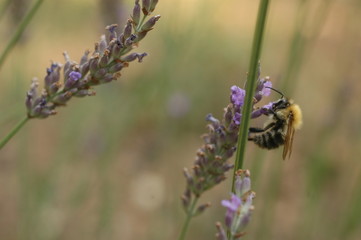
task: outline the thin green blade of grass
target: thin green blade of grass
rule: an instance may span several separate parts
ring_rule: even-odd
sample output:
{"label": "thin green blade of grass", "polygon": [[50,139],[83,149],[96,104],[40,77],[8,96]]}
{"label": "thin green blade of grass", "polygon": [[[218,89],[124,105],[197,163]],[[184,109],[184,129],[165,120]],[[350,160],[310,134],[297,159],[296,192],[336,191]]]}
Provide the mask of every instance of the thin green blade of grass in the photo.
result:
{"label": "thin green blade of grass", "polygon": [[[251,56],[249,70],[248,72],[249,74],[247,79],[246,88],[245,104],[244,104],[242,112],[242,119],[240,127],[236,158],[234,170],[234,177],[237,170],[242,168],[244,160],[245,150],[246,145],[247,141],[249,122],[252,109],[253,98],[254,92],[256,85],[258,65],[261,53],[262,43],[266,21],[269,2],[268,0],[261,0],[259,7],[257,21],[254,36]],[[234,193],[234,179],[233,177],[232,186],[232,190]]]}
{"label": "thin green blade of grass", "polygon": [[14,34],[8,43],[0,56],[0,70],[8,55],[15,46],[18,41],[28,25],[40,7],[44,0],[37,0],[39,1],[35,2],[33,6],[20,23]]}

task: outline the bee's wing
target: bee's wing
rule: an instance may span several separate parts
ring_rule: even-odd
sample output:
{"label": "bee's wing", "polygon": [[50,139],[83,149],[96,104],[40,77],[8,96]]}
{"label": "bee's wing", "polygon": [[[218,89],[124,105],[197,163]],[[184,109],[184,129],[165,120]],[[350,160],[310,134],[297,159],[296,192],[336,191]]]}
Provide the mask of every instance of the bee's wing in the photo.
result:
{"label": "bee's wing", "polygon": [[292,152],[293,139],[295,130],[293,127],[293,117],[291,113],[288,120],[287,132],[286,133],[284,146],[283,153],[283,160],[285,160],[287,156],[287,154],[289,158]]}

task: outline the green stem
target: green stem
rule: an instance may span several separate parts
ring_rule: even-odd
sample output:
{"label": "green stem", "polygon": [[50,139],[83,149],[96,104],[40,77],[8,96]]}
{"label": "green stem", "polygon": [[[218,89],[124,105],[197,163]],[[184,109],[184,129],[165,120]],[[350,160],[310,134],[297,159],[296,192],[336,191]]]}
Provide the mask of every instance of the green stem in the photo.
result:
{"label": "green stem", "polygon": [[18,123],[7,136],[4,137],[0,142],[0,150],[4,147],[11,138],[21,129],[30,118],[26,117]]}
{"label": "green stem", "polygon": [[143,15],[143,16],[136,29],[135,28],[135,32],[139,32],[144,22],[148,15]]}
{"label": "green stem", "polygon": [[199,198],[200,197],[195,197],[192,202],[189,209],[188,210],[186,218],[182,228],[181,233],[178,239],[179,240],[184,240],[185,238],[186,233],[188,229],[190,222],[190,221],[194,214],[194,210],[197,202]]}
{"label": "green stem", "polygon": [[1,68],[6,59],[7,56],[16,44],[20,38],[25,29],[30,22],[33,17],[37,11],[44,0],[37,0],[25,17],[23,19],[16,30],[16,31],[4,50],[0,56],[0,68]]}
{"label": "green stem", "polygon": [[[237,170],[242,168],[244,160],[245,148],[247,141],[249,122],[252,109],[253,101],[253,97],[256,86],[257,76],[258,62],[261,54],[261,50],[262,42],[266,20],[267,13],[269,0],[261,0],[259,7],[257,21],[255,30],[249,69],[248,73],[249,73],[246,84],[246,90],[245,103],[243,107],[242,114],[242,119],[239,131],[239,136],[237,149],[236,160],[234,170],[234,176]],[[232,192],[234,192],[234,188],[235,178],[233,176],[232,187]]]}

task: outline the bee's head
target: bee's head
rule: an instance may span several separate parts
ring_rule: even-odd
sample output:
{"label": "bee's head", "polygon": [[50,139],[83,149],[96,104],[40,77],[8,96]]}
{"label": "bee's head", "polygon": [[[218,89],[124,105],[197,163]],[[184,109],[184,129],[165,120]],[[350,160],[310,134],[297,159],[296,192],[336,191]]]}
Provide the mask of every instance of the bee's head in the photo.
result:
{"label": "bee's head", "polygon": [[275,111],[283,109],[285,109],[291,105],[293,104],[293,100],[288,99],[284,97],[283,93],[271,87],[266,87],[280,94],[281,96],[281,97],[278,101],[274,102],[272,106],[272,110]]}
{"label": "bee's head", "polygon": [[287,108],[293,104],[293,100],[291,100],[283,97],[277,101],[273,103],[272,108],[273,111],[277,111],[282,109],[286,109]]}

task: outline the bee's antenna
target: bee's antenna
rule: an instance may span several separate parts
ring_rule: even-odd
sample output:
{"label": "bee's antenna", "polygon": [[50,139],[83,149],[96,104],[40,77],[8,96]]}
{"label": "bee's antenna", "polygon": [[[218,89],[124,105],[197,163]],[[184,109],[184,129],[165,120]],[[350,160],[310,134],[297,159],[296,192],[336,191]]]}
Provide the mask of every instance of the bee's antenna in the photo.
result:
{"label": "bee's antenna", "polygon": [[268,88],[280,94],[283,99],[284,95],[282,92],[281,92],[271,87],[267,87],[267,86],[264,88]]}

